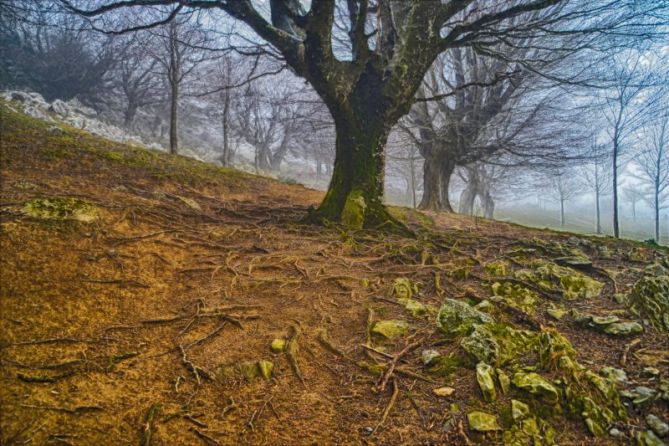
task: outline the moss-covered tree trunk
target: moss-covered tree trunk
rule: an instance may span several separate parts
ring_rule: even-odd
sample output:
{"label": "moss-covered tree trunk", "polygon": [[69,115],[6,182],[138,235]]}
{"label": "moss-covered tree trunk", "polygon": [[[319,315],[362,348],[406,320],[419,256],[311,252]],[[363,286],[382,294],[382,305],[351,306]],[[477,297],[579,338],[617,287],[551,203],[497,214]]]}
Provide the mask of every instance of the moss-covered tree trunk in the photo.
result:
{"label": "moss-covered tree trunk", "polygon": [[364,116],[354,112],[342,112],[337,110],[332,112],[336,127],[336,157],[330,185],[323,201],[312,217],[319,221],[326,220],[339,222],[353,228],[374,228],[393,222],[383,204],[384,178],[384,150],[390,128],[380,115],[374,116]]}

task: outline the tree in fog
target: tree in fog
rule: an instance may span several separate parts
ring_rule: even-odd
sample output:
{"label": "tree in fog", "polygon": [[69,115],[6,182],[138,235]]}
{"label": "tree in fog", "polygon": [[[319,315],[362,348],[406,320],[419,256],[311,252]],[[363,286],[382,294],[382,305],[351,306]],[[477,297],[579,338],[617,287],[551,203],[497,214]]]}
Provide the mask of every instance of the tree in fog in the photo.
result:
{"label": "tree in fog", "polygon": [[[133,0],[96,2],[91,8],[90,3],[76,0],[59,0],[70,10],[88,17],[94,17],[129,8],[145,11],[152,6],[172,6],[157,23],[164,23],[184,8],[217,9],[244,23],[278,50],[296,74],[306,79],[326,104],[335,123],[337,136],[335,165],[329,189],[321,205],[312,215],[313,220],[328,219],[354,225],[373,227],[395,223],[383,205],[384,148],[391,129],[399,119],[409,111],[425,74],[440,53],[454,48],[473,47],[482,52],[493,44],[515,48],[531,40],[537,48],[548,48],[552,39],[586,30],[584,40],[593,39],[614,28],[618,35],[636,31],[633,22],[653,23],[654,16],[663,10],[664,2],[645,1],[642,8],[637,1],[605,2],[572,2],[561,0],[499,2],[495,1],[411,1],[325,0],[311,1],[308,11],[300,0],[271,0],[266,14],[262,4],[249,0],[206,2],[198,0]],[[339,4],[344,5],[347,14],[337,14]],[[342,42],[335,53],[332,42]],[[556,56],[558,52],[552,47],[548,52]],[[145,21],[136,26],[153,25]],[[532,39],[543,37],[542,43]]]}
{"label": "tree in fog", "polygon": [[580,194],[583,190],[583,185],[574,179],[576,173],[571,169],[560,168],[558,167],[550,170],[545,177],[547,181],[544,186],[544,190],[558,202],[560,206],[560,225],[564,228],[566,221],[566,216],[565,211],[566,203]]}
{"label": "tree in fog", "polygon": [[201,28],[201,24],[197,24],[197,17],[193,14],[185,14],[176,16],[166,24],[152,29],[151,32],[158,42],[155,49],[151,49],[153,59],[161,66],[165,84],[167,85],[169,109],[169,144],[170,152],[174,154],[178,153],[178,121],[179,101],[183,82],[197,69],[200,64],[212,56],[208,53],[198,50],[198,47],[204,46],[208,41],[209,37]]}
{"label": "tree in fog", "polygon": [[608,125],[606,131],[609,137],[612,168],[613,223],[614,237],[620,236],[619,218],[619,179],[621,167],[624,163],[623,157],[631,145],[633,136],[649,118],[649,111],[655,107],[657,96],[651,94],[650,90],[657,83],[657,74],[648,63],[647,56],[639,51],[632,51],[610,59],[609,64],[604,68],[613,86],[604,93],[604,114]]}
{"label": "tree in fog", "polygon": [[660,210],[669,207],[669,112],[665,111],[660,117],[645,126],[643,130],[644,139],[642,143],[643,147],[638,155],[633,160],[639,171],[637,177],[647,189],[647,194],[644,198],[649,204],[653,211],[654,219],[654,240],[659,243],[660,237]]}
{"label": "tree in fog", "polygon": [[[612,184],[611,163],[609,157],[605,156],[599,156],[588,163],[579,170],[580,177],[586,189],[594,193],[595,201],[596,229],[597,234],[602,234],[601,219],[601,198],[612,190]],[[599,153],[603,152],[602,147],[598,147],[597,152]]]}

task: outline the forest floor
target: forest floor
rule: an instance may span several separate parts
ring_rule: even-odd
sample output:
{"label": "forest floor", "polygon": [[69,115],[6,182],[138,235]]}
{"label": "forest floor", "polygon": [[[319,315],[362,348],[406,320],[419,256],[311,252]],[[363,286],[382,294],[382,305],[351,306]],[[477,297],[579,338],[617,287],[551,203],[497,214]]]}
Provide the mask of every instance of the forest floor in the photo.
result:
{"label": "forest floor", "polygon": [[[513,444],[513,435],[529,435],[538,444],[629,444],[637,433],[647,431],[645,419],[649,413],[668,419],[667,403],[656,398],[669,374],[669,344],[667,335],[644,323],[643,332],[627,336],[608,335],[578,316],[584,314],[639,320],[615,293],[628,293],[654,262],[666,261],[667,250],[635,242],[573,235],[454,215],[421,213],[398,207],[391,211],[417,233],[415,237],[300,224],[300,220],[323,193],[171,155],[106,141],[66,126],[55,126],[12,111],[0,103],[2,145],[0,331],[0,444],[108,445],[217,444]],[[570,413],[562,387],[557,402],[539,391],[494,383],[496,395],[485,402],[477,380],[476,361],[461,347],[465,332],[447,337],[436,321],[435,311],[449,297],[496,319],[497,328],[511,327],[523,340],[513,348],[538,351],[541,333],[562,334],[576,349],[569,357],[578,363],[579,391],[586,392],[582,371],[598,373],[608,366],[625,370],[615,395],[590,395],[600,407],[609,407],[619,391],[645,386],[656,392],[653,402],[635,404],[623,397],[626,415],[613,415],[600,438],[593,437],[582,413]],[[602,286],[599,295],[570,300],[518,273],[539,261],[550,262],[566,254],[583,253],[593,263],[576,266]],[[540,367],[529,351],[500,359],[493,374],[515,376],[520,370],[537,371],[559,387],[559,367],[544,357]],[[494,283],[522,286],[530,300],[493,299]],[[518,432],[519,418],[510,410],[511,399],[529,404],[535,427]],[[477,410],[493,415],[497,423],[490,432],[476,432],[466,416]],[[390,340],[378,334],[386,321],[399,332]],[[438,351],[437,367],[426,350]]]}

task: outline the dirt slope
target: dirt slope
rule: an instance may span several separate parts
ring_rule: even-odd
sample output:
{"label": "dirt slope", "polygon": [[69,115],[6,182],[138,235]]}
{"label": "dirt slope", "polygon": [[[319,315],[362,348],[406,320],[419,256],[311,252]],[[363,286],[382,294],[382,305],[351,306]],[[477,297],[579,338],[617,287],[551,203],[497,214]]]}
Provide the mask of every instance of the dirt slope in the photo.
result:
{"label": "dirt slope", "polygon": [[[427,216],[399,208],[393,211],[418,233],[415,238],[301,225],[298,220],[322,197],[318,192],[193,161],[101,140],[74,129],[53,127],[14,112],[2,103],[2,143],[0,333],[1,444],[117,445],[122,444],[274,444],[511,444],[501,431],[482,433],[472,431],[465,415],[476,409],[495,415],[506,433],[514,429],[509,407],[511,399],[526,401],[542,417],[535,441],[550,442],[549,424],[559,444],[628,444],[637,431],[646,431],[645,416],[650,412],[667,419],[667,403],[657,402],[636,407],[626,399],[628,419],[615,418],[605,430],[616,427],[621,436],[594,438],[581,415],[560,409],[540,410],[546,403],[514,386],[504,395],[498,383],[495,402],[484,402],[474,369],[476,362],[460,347],[464,332],[448,339],[436,324],[434,310],[448,297],[473,305],[491,297],[496,274],[531,288],[539,298],[528,310],[501,301],[480,307],[503,325],[535,334],[557,330],[576,348],[572,358],[597,373],[605,366],[620,367],[622,354],[630,383],[618,388],[642,385],[657,389],[662,377],[668,377],[667,336],[646,325],[642,334],[616,337],[578,323],[569,314],[556,321],[545,312],[550,308],[574,309],[593,315],[616,315],[625,320],[638,320],[612,295],[629,292],[646,267],[667,254],[633,242],[591,239],[454,216]],[[560,257],[559,249],[579,248],[595,263],[586,274],[604,285],[598,297],[567,300],[513,275],[534,260]],[[406,320],[409,331],[388,342],[370,332],[382,320]],[[392,289],[397,278],[407,278],[412,299],[426,315],[413,316]],[[510,375],[528,365],[551,378],[558,376],[558,368],[534,366],[525,355],[498,367]],[[452,360],[446,373],[438,373],[422,364],[421,352],[431,349]],[[257,365],[260,360],[274,364],[270,380],[262,377]],[[285,352],[273,353],[269,348],[275,338],[289,341]],[[450,396],[435,396],[433,389],[446,386],[454,389]],[[485,265],[502,260],[509,271],[498,271]]]}

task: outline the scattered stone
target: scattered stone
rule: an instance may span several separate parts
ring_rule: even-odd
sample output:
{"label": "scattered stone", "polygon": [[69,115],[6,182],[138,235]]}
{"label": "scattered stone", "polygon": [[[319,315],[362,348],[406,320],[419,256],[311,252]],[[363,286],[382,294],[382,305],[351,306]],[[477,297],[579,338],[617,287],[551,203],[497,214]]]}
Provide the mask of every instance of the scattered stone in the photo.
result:
{"label": "scattered stone", "polygon": [[406,321],[398,320],[386,320],[382,321],[379,321],[374,324],[371,330],[372,333],[379,335],[387,339],[391,340],[404,335],[408,333],[409,329],[409,325]]}
{"label": "scattered stone", "polygon": [[483,325],[476,325],[471,334],[463,339],[460,344],[462,348],[478,360],[484,362],[497,365],[500,355],[501,350],[499,345],[491,331]]}
{"label": "scattered stone", "polygon": [[666,446],[666,443],[656,436],[652,430],[647,430],[643,432],[637,432],[636,436],[637,446]]}
{"label": "scattered stone", "polygon": [[649,414],[646,418],[646,422],[651,429],[660,437],[665,437],[669,432],[669,425],[653,414]]}
{"label": "scattered stone", "polygon": [[176,195],[174,196],[190,208],[197,211],[202,211],[202,209],[198,202],[190,198],[182,196]]}
{"label": "scattered stone", "polygon": [[440,387],[432,390],[432,391],[435,396],[442,397],[448,397],[452,395],[455,391],[455,389],[451,387]]}
{"label": "scattered stone", "polygon": [[657,393],[657,391],[653,389],[643,386],[638,386],[630,391],[625,391],[621,392],[622,396],[632,399],[633,404],[637,406],[641,405],[649,401],[653,400]]}
{"label": "scattered stone", "polygon": [[643,370],[645,374],[652,376],[659,376],[660,374],[660,370],[654,367],[645,367]]}
{"label": "scattered stone", "polygon": [[240,364],[240,371],[241,375],[249,381],[251,381],[257,377],[259,373],[258,363],[254,362],[244,362]]}
{"label": "scattered stone", "polygon": [[634,321],[630,322],[618,322],[608,325],[602,330],[607,334],[619,336],[625,336],[629,335],[636,334],[643,332],[643,326],[637,322]]}
{"label": "scattered stone", "polygon": [[260,374],[264,379],[269,380],[272,376],[274,365],[272,362],[265,360],[260,360],[257,365],[260,372]]}
{"label": "scattered stone", "polygon": [[621,369],[612,367],[605,367],[601,370],[601,374],[614,382],[621,384],[625,384],[629,381],[625,371]]}
{"label": "scattered stone", "polygon": [[526,404],[518,400],[512,399],[511,402],[511,410],[512,416],[515,421],[519,421],[524,419],[528,417],[530,413],[530,407]]}
{"label": "scattered stone", "polygon": [[69,197],[54,197],[52,198],[37,198],[27,201],[23,208],[23,212],[27,215],[34,218],[50,220],[74,220],[87,223],[95,221],[98,217],[98,209],[90,203],[80,199]]}
{"label": "scattered stone", "polygon": [[467,414],[468,425],[471,430],[482,432],[498,431],[502,429],[497,422],[496,416],[484,412],[478,411],[474,411]]}
{"label": "scattered stone", "polygon": [[552,404],[557,403],[559,399],[559,393],[555,386],[537,373],[532,372],[528,373],[522,372],[516,372],[513,377],[512,382],[515,386],[532,394],[540,397],[545,401]]}
{"label": "scattered stone", "polygon": [[275,353],[280,353],[284,351],[286,346],[286,341],[285,339],[277,338],[272,341],[270,347],[271,351]]}
{"label": "scattered stone", "polygon": [[567,311],[563,309],[555,307],[553,307],[546,310],[547,314],[556,320],[561,320],[564,315],[567,314]]}
{"label": "scattered stone", "polygon": [[495,296],[501,297],[506,304],[512,307],[522,311],[528,314],[533,315],[539,299],[538,295],[534,292],[518,284],[507,282],[496,282],[492,284],[491,288]]}
{"label": "scattered stone", "polygon": [[629,301],[629,298],[627,294],[623,293],[615,293],[613,297],[615,301],[619,304],[623,305],[627,305]]}
{"label": "scattered stone", "polygon": [[434,363],[435,359],[441,356],[439,352],[435,350],[431,349],[429,350],[423,350],[421,354],[421,360],[424,366],[428,367]]}
{"label": "scattered stone", "polygon": [[579,269],[588,269],[592,267],[592,263],[590,259],[586,257],[576,256],[570,256],[566,257],[561,257],[554,260],[557,264],[574,268]]}
{"label": "scattered stone", "polygon": [[509,377],[504,371],[500,369],[496,369],[496,373],[502,394],[506,394],[509,392],[510,384],[511,382]]}
{"label": "scattered stone", "polygon": [[495,321],[491,316],[477,310],[465,302],[453,299],[447,298],[442,305],[437,316],[437,322],[441,329],[448,335],[453,336],[470,334],[476,324],[482,324]]}
{"label": "scattered stone", "polygon": [[411,299],[416,291],[416,285],[412,284],[410,280],[406,278],[398,278],[393,281],[393,284],[391,290],[391,296],[400,299]]}
{"label": "scattered stone", "polygon": [[620,320],[617,316],[611,315],[607,315],[609,316],[592,316],[591,321],[592,323],[596,325],[603,326],[609,325],[620,321]]}
{"label": "scattered stone", "polygon": [[669,275],[660,275],[658,276],[645,276],[637,282],[629,296],[630,305],[631,310],[640,316],[649,319],[650,323],[659,330],[665,332],[669,332]]}
{"label": "scattered stone", "polygon": [[609,435],[613,437],[618,437],[621,435],[621,431],[619,429],[615,428],[611,428],[609,431]]}
{"label": "scattered stone", "polygon": [[494,381],[494,371],[492,367],[484,362],[479,362],[476,367],[476,378],[484,399],[487,403],[496,400],[496,393]]}
{"label": "scattered stone", "polygon": [[479,311],[486,313],[491,313],[495,308],[495,307],[489,300],[485,299],[473,307]]}
{"label": "scattered stone", "polygon": [[416,318],[425,316],[428,312],[427,306],[413,299],[404,298],[406,299],[399,299],[400,303],[404,305],[406,310],[414,317]]}

